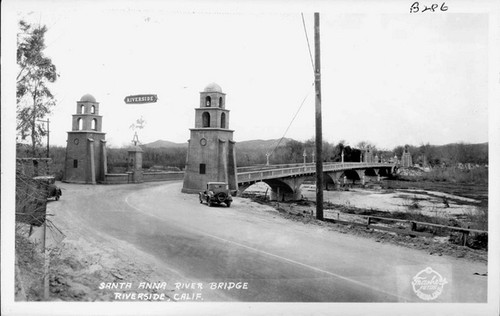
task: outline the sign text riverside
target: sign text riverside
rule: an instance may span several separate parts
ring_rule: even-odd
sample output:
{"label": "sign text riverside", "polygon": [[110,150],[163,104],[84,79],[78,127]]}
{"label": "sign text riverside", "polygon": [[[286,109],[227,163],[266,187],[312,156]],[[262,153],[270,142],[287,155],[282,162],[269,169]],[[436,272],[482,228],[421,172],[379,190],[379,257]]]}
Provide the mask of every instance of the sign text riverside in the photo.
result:
{"label": "sign text riverside", "polygon": [[151,94],[147,94],[149,95],[138,95],[128,96],[124,98],[125,103],[130,104],[152,103],[155,103],[157,100],[157,95]]}

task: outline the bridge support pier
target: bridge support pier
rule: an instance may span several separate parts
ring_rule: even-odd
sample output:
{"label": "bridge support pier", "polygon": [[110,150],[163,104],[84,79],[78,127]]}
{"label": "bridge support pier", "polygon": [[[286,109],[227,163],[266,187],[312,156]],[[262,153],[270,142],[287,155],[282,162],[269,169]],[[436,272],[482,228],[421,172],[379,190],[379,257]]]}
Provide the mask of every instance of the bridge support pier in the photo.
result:
{"label": "bridge support pier", "polygon": [[356,170],[356,172],[361,180],[362,185],[365,185],[365,169],[359,169],[361,170]]}
{"label": "bridge support pier", "polygon": [[[345,173],[342,171],[338,171],[334,172],[326,172],[325,174],[333,181],[335,188],[335,190],[339,190],[340,188],[340,182],[341,176]],[[327,181],[327,177],[325,177],[326,188],[328,191],[328,185],[329,181]]]}
{"label": "bridge support pier", "polygon": [[298,200],[302,199],[302,193],[300,187],[304,181],[306,177],[294,177],[290,178],[286,178],[276,179],[274,181],[268,180],[264,180],[271,188],[270,200],[279,201],[291,201]]}
{"label": "bridge support pier", "polygon": [[275,201],[283,202],[286,201],[293,201],[302,199],[301,189],[294,190],[296,191],[292,192],[291,192],[279,187],[275,187],[277,188],[272,188],[270,196],[270,200]]}
{"label": "bridge support pier", "polygon": [[381,181],[380,170],[377,168],[375,168],[373,169],[375,174],[377,177],[377,182],[380,182]]}

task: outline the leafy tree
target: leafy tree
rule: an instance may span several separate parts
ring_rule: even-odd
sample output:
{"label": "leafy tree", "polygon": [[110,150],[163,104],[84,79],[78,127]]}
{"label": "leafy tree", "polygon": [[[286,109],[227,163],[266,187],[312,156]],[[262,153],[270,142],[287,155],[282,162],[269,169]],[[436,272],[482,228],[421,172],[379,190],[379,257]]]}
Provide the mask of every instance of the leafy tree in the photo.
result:
{"label": "leafy tree", "polygon": [[29,137],[31,138],[32,155],[36,155],[36,146],[41,143],[41,138],[47,134],[43,124],[38,121],[50,113],[55,103],[55,99],[48,87],[48,83],[54,83],[58,76],[56,68],[51,59],[43,54],[43,50],[46,48],[45,41],[45,35],[48,27],[39,25],[35,26],[21,20],[19,23],[20,30],[17,36],[17,63],[19,67],[19,71],[16,79],[17,89],[16,93],[17,103],[17,131],[23,140]]}
{"label": "leafy tree", "polygon": [[393,150],[393,154],[399,158],[397,159],[401,159],[403,153],[405,149],[405,147],[400,145],[396,147]]}
{"label": "leafy tree", "polygon": [[344,149],[344,161],[347,162],[360,162],[362,151],[356,148],[352,148],[349,146],[345,146]]}
{"label": "leafy tree", "polygon": [[275,151],[271,163],[275,164],[298,163],[303,160],[303,156],[304,146],[302,142],[298,141],[292,139],[292,140],[287,141],[286,145],[278,147]]}
{"label": "leafy tree", "polygon": [[355,146],[362,151],[363,151],[370,147],[371,148],[373,149],[375,146],[369,142],[367,141],[361,141]]}

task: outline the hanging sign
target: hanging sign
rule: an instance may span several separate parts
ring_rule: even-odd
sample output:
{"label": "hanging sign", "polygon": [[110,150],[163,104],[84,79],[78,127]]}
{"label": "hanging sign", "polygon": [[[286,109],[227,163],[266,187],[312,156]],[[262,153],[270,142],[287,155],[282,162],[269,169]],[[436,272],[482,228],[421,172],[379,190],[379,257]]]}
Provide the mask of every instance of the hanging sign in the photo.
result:
{"label": "hanging sign", "polygon": [[140,95],[126,96],[124,100],[126,104],[138,104],[149,103],[153,103],[157,102],[157,95],[153,94],[147,94],[145,95]]}

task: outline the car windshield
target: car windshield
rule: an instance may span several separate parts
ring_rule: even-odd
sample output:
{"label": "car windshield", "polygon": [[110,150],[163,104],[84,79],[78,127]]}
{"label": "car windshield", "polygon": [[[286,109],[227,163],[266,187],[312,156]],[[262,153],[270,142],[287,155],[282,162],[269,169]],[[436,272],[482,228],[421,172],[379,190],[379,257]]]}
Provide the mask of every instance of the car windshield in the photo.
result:
{"label": "car windshield", "polygon": [[208,186],[212,189],[227,189],[228,185],[226,184],[212,184]]}

